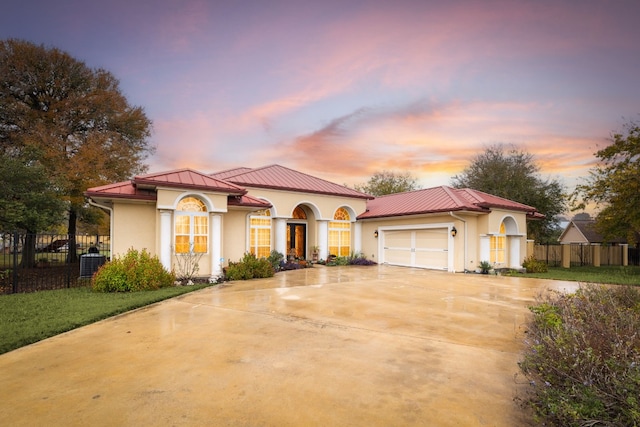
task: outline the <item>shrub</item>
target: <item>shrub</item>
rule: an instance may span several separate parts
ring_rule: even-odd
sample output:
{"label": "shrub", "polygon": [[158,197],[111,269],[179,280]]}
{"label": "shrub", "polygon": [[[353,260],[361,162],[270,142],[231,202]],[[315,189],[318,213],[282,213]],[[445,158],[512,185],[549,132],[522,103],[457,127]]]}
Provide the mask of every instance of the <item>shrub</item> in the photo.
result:
{"label": "shrub", "polygon": [[366,265],[364,266],[372,265],[376,265],[377,263],[373,261],[366,258],[364,254],[360,253],[361,254],[352,254],[349,258],[349,265]]}
{"label": "shrub", "polygon": [[361,253],[352,253],[348,256],[341,256],[337,257],[332,255],[329,256],[326,262],[326,265],[331,266],[360,265],[376,265],[377,263],[373,261],[369,260]]}
{"label": "shrub", "polygon": [[273,267],[269,260],[262,258],[258,259],[253,253],[245,253],[241,261],[236,263],[230,262],[225,272],[226,278],[228,280],[246,280],[256,278],[265,278],[272,277],[275,272]]}
{"label": "shrub", "polygon": [[291,270],[295,270],[299,269],[306,268],[306,264],[303,265],[302,263],[285,261],[281,261],[279,265],[279,270],[286,271]]}
{"label": "shrub", "polygon": [[582,287],[574,294],[552,293],[543,298],[539,305],[531,308],[533,318],[529,325],[527,346],[520,368],[528,379],[531,386],[527,395],[522,401],[524,405],[533,409],[538,421],[545,425],[564,426],[635,426],[640,425],[640,332],[640,289],[630,286],[605,287],[593,285],[589,287]]}
{"label": "shrub", "polygon": [[485,260],[486,261],[482,261],[479,263],[479,267],[482,273],[484,274],[488,274],[489,272],[493,267],[490,262]]}
{"label": "shrub", "polygon": [[151,256],[146,250],[138,251],[134,249],[130,249],[123,257],[117,257],[100,267],[92,279],[92,285],[94,290],[101,292],[126,292],[147,290],[151,290],[173,286],[175,279],[175,274],[166,271],[156,256]]}
{"label": "shrub", "polygon": [[205,253],[194,251],[194,245],[192,242],[190,245],[189,251],[184,253],[175,253],[175,269],[177,278],[181,281],[191,282],[197,278],[197,274],[199,271],[199,263]]}
{"label": "shrub", "polygon": [[274,270],[274,271],[278,271],[284,259],[284,255],[276,250],[272,250],[270,253],[269,257],[267,259],[272,266]]}
{"label": "shrub", "polygon": [[548,272],[548,268],[547,264],[542,261],[537,260],[533,255],[528,256],[523,262],[523,266],[526,270],[527,273],[544,273]]}

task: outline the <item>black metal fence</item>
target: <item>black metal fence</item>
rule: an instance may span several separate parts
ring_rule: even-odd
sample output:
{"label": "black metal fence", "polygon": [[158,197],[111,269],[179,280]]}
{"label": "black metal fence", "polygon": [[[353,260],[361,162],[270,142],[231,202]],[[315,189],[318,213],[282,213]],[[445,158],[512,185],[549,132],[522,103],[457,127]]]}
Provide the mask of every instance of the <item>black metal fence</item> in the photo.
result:
{"label": "black metal fence", "polygon": [[0,233],[0,294],[19,293],[75,287],[86,285],[86,281],[80,280],[81,261],[84,255],[90,253],[98,253],[104,255],[106,260],[110,258],[110,243],[109,236],[103,236],[44,234],[29,234],[13,232],[9,233]]}

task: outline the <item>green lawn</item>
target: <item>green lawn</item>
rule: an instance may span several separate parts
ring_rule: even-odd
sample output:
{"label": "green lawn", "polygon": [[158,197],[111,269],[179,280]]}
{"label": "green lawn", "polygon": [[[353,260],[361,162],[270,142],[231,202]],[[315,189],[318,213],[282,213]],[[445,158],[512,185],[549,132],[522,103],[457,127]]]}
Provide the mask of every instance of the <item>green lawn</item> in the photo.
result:
{"label": "green lawn", "polygon": [[88,287],[46,291],[20,294],[0,295],[0,354],[105,318],[212,285],[202,284],[200,285],[172,287],[157,290],[127,293],[102,293],[94,292]]}
{"label": "green lawn", "polygon": [[572,267],[567,269],[559,267],[550,267],[548,273],[513,274],[514,276],[523,277],[533,277],[537,278],[592,283],[640,286],[640,266],[604,266],[598,267],[585,266],[581,267]]}

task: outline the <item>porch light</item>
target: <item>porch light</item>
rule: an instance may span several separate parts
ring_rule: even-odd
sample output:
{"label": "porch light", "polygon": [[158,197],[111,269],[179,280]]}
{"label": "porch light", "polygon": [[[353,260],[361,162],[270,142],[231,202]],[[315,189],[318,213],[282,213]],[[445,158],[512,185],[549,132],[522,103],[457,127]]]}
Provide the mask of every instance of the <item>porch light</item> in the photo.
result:
{"label": "porch light", "polygon": [[451,236],[454,237],[457,235],[457,229],[454,227],[456,226],[452,227],[451,232]]}
{"label": "porch light", "polygon": [[374,238],[378,238],[379,234],[377,230],[375,230],[374,233]]}

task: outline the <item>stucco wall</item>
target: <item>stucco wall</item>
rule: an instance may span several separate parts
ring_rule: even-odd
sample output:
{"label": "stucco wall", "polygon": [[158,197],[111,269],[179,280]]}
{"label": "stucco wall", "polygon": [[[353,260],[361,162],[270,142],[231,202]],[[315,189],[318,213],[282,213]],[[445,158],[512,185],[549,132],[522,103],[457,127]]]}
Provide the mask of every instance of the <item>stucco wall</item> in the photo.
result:
{"label": "stucco wall", "polygon": [[156,244],[156,231],[157,219],[155,204],[147,203],[143,204],[139,203],[130,203],[125,202],[114,204],[113,211],[113,227],[116,232],[113,237],[112,242],[112,255],[124,255],[131,247],[139,250],[146,249],[153,255],[158,255]]}
{"label": "stucco wall", "polygon": [[345,207],[350,208],[355,217],[366,210],[366,200],[334,196],[330,196],[308,193],[298,193],[294,192],[249,188],[249,193],[251,196],[266,200],[273,204],[272,215],[275,217],[290,217],[295,207],[301,204],[304,204],[313,210],[317,219],[332,220],[336,210],[341,207]]}
{"label": "stucco wall", "polygon": [[[248,238],[247,234],[248,228],[248,216],[249,212],[245,210],[231,210],[224,215],[222,227],[223,231],[222,250],[222,256],[224,259],[223,265],[227,266],[229,261],[236,262],[240,260],[248,250]],[[272,237],[273,239],[273,230]]]}

